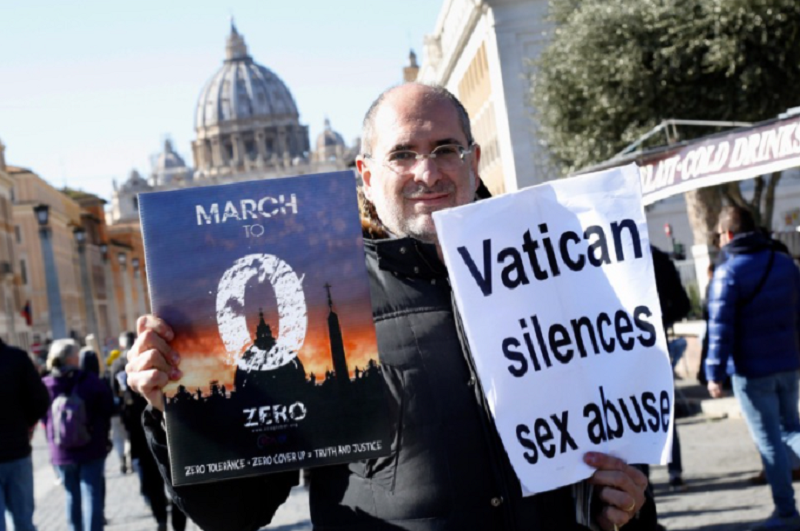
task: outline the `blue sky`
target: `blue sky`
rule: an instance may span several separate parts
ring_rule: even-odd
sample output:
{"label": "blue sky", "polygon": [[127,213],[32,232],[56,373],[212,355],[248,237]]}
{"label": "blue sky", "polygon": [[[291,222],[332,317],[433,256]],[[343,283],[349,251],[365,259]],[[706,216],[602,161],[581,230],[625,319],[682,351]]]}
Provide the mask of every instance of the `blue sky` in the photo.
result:
{"label": "blue sky", "polygon": [[202,86],[222,64],[232,14],[254,60],[274,71],[287,84],[299,108],[301,123],[309,125],[312,144],[327,118],[349,143],[359,134],[360,121],[371,100],[383,89],[399,82],[411,47],[422,61],[423,36],[433,32],[441,4],[439,0],[407,0],[400,3],[371,0],[231,0],[214,4],[183,0],[122,2],[94,1],[62,2],[32,0],[28,2],[0,1],[0,139],[6,146],[7,163],[30,168],[56,187],[80,188],[110,200],[113,177],[122,182],[133,168],[148,176],[151,156],[160,151],[164,139],[170,136],[177,151],[192,165],[190,143],[194,137],[194,108]]}

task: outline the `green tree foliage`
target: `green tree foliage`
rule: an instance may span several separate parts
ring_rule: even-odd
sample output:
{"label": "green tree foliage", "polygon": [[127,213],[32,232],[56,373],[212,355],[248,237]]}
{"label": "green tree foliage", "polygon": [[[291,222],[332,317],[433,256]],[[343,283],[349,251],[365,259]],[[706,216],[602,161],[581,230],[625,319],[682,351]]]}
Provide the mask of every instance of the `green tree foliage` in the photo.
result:
{"label": "green tree foliage", "polygon": [[[775,116],[788,108],[800,105],[800,0],[551,0],[550,11],[554,24],[553,40],[538,60],[532,80],[532,100],[537,112],[539,134],[558,167],[566,174],[609,158],[667,118],[758,122]],[[697,137],[709,131],[684,129],[684,138]]]}

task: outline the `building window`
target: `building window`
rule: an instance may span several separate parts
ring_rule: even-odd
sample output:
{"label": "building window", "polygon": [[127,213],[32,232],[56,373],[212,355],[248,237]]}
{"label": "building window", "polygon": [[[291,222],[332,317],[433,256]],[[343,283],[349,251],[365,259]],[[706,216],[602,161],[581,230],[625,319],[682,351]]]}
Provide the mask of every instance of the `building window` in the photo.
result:
{"label": "building window", "polygon": [[26,263],[24,259],[20,259],[20,272],[21,278],[23,285],[27,285],[28,284],[27,273]]}
{"label": "building window", "polygon": [[20,226],[16,225],[15,225],[14,229],[16,242],[17,244],[21,244],[22,243],[21,230]]}

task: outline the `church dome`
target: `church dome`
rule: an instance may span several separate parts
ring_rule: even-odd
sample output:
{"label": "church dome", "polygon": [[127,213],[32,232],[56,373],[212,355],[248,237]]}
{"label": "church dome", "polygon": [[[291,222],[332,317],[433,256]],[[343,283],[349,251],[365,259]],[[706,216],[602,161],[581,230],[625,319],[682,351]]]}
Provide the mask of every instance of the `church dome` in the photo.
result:
{"label": "church dome", "polygon": [[318,162],[328,162],[341,160],[348,150],[347,146],[342,136],[337,132],[332,129],[330,122],[326,117],[324,124],[324,129],[317,137],[315,149],[313,156],[314,160]]}
{"label": "church dome", "polygon": [[316,146],[318,150],[324,150],[325,148],[341,146],[344,147],[346,146],[345,142],[342,136],[331,128],[330,120],[326,118],[324,124],[324,130],[318,135]]}
{"label": "church dome", "polygon": [[223,65],[212,77],[203,89],[197,104],[195,119],[196,138],[192,145],[195,171],[193,178],[199,181],[212,177],[232,175],[249,175],[266,170],[283,170],[292,166],[292,160],[305,160],[309,151],[308,127],[300,124],[297,106],[287,87],[272,71],[256,63],[249,55],[243,38],[232,23],[226,46],[226,58]]}
{"label": "church dome", "polygon": [[153,170],[151,178],[151,182],[154,186],[171,184],[175,181],[187,181],[191,180],[192,172],[178,153],[174,151],[171,141],[168,138],[164,143],[164,150],[156,156],[153,162]]}
{"label": "church dome", "polygon": [[134,168],[131,172],[127,180],[122,184],[121,189],[122,192],[131,192],[136,193],[151,190],[151,187],[143,177]]}
{"label": "church dome", "polygon": [[226,58],[223,65],[206,84],[201,93],[197,103],[195,127],[199,130],[233,121],[238,121],[255,118],[269,119],[270,121],[296,123],[298,116],[298,111],[292,95],[281,79],[269,69],[256,63],[249,55],[244,39],[232,23],[226,47]]}

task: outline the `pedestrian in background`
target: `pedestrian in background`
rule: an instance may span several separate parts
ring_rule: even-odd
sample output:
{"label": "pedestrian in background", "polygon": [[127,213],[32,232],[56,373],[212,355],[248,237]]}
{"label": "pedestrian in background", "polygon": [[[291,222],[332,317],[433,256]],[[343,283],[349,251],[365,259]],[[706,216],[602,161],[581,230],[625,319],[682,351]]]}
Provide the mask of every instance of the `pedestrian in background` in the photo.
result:
{"label": "pedestrian in background", "polygon": [[[108,377],[111,384],[115,405],[115,417],[112,425],[114,445],[120,458],[120,470],[122,474],[132,471],[134,466],[131,445],[131,436],[124,421],[125,411],[125,392],[127,388],[127,375],[125,371],[125,367],[127,360],[126,354],[135,341],[136,336],[133,332],[125,331],[119,335],[119,349],[116,357],[112,355],[113,361],[111,363]],[[122,445],[122,454],[119,453]],[[120,438],[123,442],[120,446]]]}
{"label": "pedestrian in background", "polygon": [[0,531],[5,531],[6,526],[5,513],[9,511],[16,531],[36,531],[33,524],[34,500],[33,470],[30,440],[37,421],[46,413],[50,401],[48,393],[29,355],[21,350],[7,345],[0,340],[0,404],[4,405],[0,409]]}
{"label": "pedestrian in background", "polygon": [[116,349],[110,351],[109,355],[106,361],[106,370],[104,376],[112,391],[112,395],[114,403],[114,409],[111,421],[111,439],[114,451],[118,457],[120,473],[124,475],[131,469],[130,458],[130,449],[128,439],[128,435],[123,423],[120,415],[122,407],[122,397],[117,394],[117,383],[112,368],[113,364],[121,355],[120,350]]}
{"label": "pedestrian in background", "polygon": [[[95,349],[90,345],[97,343],[92,341],[93,335],[89,334],[87,337],[87,346],[80,349],[79,361],[79,368],[83,371],[92,373],[99,378],[102,383],[108,387],[109,392],[111,392],[110,382],[104,378],[104,363],[101,362],[101,357]],[[102,487],[101,494],[102,492],[103,507],[105,507],[105,501],[107,492],[106,488],[105,473],[101,479]],[[107,444],[107,453],[110,452],[111,446],[110,440]],[[104,512],[104,522],[107,522]]]}
{"label": "pedestrian in background", "polygon": [[[674,324],[687,316],[691,309],[691,303],[681,282],[679,274],[670,256],[656,247],[651,245],[656,286],[660,301],[662,316],[662,324],[667,338],[673,369],[686,347],[685,338],[670,338],[670,332]],[[674,425],[671,458],[668,465],[669,485],[671,490],[684,492],[687,488],[682,476],[683,471],[680,441],[678,434],[677,425]]]}
{"label": "pedestrian in background", "polygon": [[[140,482],[140,491],[150,507],[152,514],[156,521],[158,531],[167,531],[168,509],[170,505],[165,489],[165,482],[159,470],[158,465],[148,447],[144,428],[142,424],[142,415],[147,405],[147,401],[140,395],[129,388],[125,392],[125,406],[123,418],[130,437],[131,449],[131,456],[137,462]],[[171,512],[171,522],[173,531],[184,531],[187,523],[187,517],[178,506],[172,503]]]}
{"label": "pedestrian in background", "polygon": [[800,273],[790,257],[782,252],[758,230],[750,213],[742,207],[730,206],[724,208],[719,217],[718,232],[724,257],[715,270],[709,293],[708,355],[706,361],[707,386],[712,398],[723,395],[722,381],[731,373],[732,386],[749,429],[759,451],[775,507],[774,513],[758,530],[800,529],[800,515],[797,511],[791,479],[791,460],[787,448],[800,457],[800,416],[798,412],[798,380],[800,373]]}
{"label": "pedestrian in background", "polygon": [[109,427],[113,404],[110,390],[96,375],[79,369],[79,346],[73,339],[60,339],[53,342],[48,353],[47,363],[50,374],[43,380],[51,398],[51,404],[44,419],[51,458],[66,491],[67,520],[71,531],[97,531],[103,529],[103,484],[104,464],[108,446]]}

